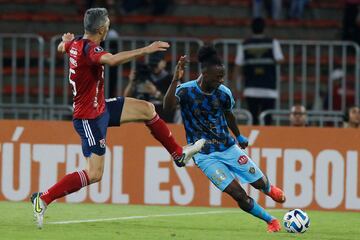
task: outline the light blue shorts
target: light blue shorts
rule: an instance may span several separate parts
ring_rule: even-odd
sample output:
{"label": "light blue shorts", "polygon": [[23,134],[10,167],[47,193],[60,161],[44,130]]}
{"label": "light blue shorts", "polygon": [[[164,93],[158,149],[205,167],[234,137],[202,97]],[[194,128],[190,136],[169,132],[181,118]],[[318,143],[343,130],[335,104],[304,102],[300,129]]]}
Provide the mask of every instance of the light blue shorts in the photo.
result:
{"label": "light blue shorts", "polygon": [[261,170],[257,166],[236,143],[232,146],[223,152],[215,152],[208,154],[203,154],[199,153],[194,156],[195,163],[205,174],[212,182],[218,188],[222,191],[236,178],[243,184],[246,183],[252,183],[264,176]]}

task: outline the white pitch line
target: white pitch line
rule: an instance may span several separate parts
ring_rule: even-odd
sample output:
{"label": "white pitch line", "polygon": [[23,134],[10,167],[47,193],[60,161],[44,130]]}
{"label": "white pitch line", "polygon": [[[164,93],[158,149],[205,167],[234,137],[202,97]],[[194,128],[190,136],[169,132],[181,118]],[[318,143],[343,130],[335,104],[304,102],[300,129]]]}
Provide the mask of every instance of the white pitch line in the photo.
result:
{"label": "white pitch line", "polygon": [[70,224],[83,223],[98,222],[111,221],[130,220],[137,219],[154,218],[165,217],[184,216],[205,215],[213,214],[232,213],[238,213],[238,211],[208,211],[206,212],[195,212],[171,214],[148,215],[140,216],[117,217],[113,218],[93,219],[79,220],[59,221],[53,222],[49,222],[49,224]]}

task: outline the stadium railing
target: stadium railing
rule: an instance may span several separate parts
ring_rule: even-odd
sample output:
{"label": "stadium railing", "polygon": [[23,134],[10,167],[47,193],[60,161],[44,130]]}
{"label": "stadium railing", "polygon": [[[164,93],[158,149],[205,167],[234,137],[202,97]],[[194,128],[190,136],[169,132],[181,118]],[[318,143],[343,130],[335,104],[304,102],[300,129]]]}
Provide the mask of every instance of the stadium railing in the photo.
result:
{"label": "stadium railing", "polygon": [[[47,54],[44,41],[40,36],[29,34],[0,34],[0,96],[0,118],[14,118],[67,119],[71,114],[72,95],[68,82],[68,58],[57,53],[56,48],[62,36],[55,36],[51,39],[49,58],[45,58]],[[300,103],[308,107],[312,104],[322,104],[321,95],[325,94],[329,106],[324,110],[333,111],[334,98],[333,94],[335,87],[345,90],[346,94],[341,95],[341,105],[339,110],[343,110],[348,106],[354,104],[359,105],[360,99],[359,75],[360,71],[360,47],[354,43],[348,42],[318,41],[300,41],[289,40],[280,42],[286,59],[286,63],[278,67],[278,81],[281,96],[277,103],[277,110],[287,109],[295,103]],[[196,60],[197,51],[204,43],[200,40],[195,38],[137,37],[124,36],[114,39],[106,40],[104,44],[105,49],[115,52],[142,47],[156,40],[164,40],[170,42],[172,48],[164,55],[173,70],[180,55],[186,54],[191,61],[185,72],[185,81],[192,79],[200,73],[200,67]],[[113,68],[105,67],[105,96],[109,97],[122,94],[130,69],[135,67],[136,63],[132,62]],[[230,79],[237,46],[242,40],[228,39],[218,39],[213,41],[222,56],[227,73],[225,79]],[[332,74],[334,69],[340,69],[343,74],[335,84],[332,78]],[[249,122],[245,119],[246,114],[241,114],[240,121]],[[241,108],[241,104],[237,104],[237,108]],[[43,80],[48,77],[49,81]],[[311,109],[321,109],[316,107]]]}
{"label": "stadium railing", "polygon": [[[317,126],[319,127],[330,126],[341,127],[343,120],[343,112],[339,111],[307,111],[307,122],[308,126]],[[272,118],[272,125],[281,126],[279,125],[285,126],[290,126],[289,118],[290,114],[290,110],[277,110],[273,109],[264,111],[259,115],[259,119],[260,125],[265,125],[265,118],[270,115]]]}
{"label": "stadium railing", "polygon": [[2,113],[8,117],[6,118],[14,119],[45,120],[66,120],[64,119],[70,120],[72,117],[73,108],[70,106],[42,104],[30,103],[32,104],[0,104],[0,108]]}
{"label": "stadium railing", "polygon": [[248,125],[252,125],[253,123],[253,119],[252,115],[248,110],[244,109],[234,108],[233,111],[233,113],[236,119],[237,124]]}
{"label": "stadium railing", "polygon": [[[280,44],[285,57],[285,63],[277,66],[277,79],[280,96],[277,101],[276,105],[276,109],[288,109],[296,102],[308,107],[311,103],[316,104],[315,108],[320,110],[326,104],[325,110],[339,110],[344,111],[347,105],[360,104],[360,81],[359,77],[360,71],[360,49],[358,45],[352,42],[330,41],[312,41],[282,40]],[[242,40],[230,39],[217,39],[213,41],[222,56],[226,70],[227,79],[231,78],[238,44],[241,44]],[[334,100],[339,92],[344,94],[340,94],[340,103],[335,103]],[[341,72],[336,81],[334,73],[335,69]],[[241,92],[241,84],[237,83],[237,92]]]}
{"label": "stadium railing", "polygon": [[[20,118],[18,108],[27,109],[29,117],[31,115],[31,111],[39,108],[36,106],[45,104],[44,87],[44,41],[42,37],[34,34],[12,34],[0,33],[0,110],[0,118],[5,118],[9,114],[13,114],[13,118]],[[26,119],[26,110],[24,113]]]}

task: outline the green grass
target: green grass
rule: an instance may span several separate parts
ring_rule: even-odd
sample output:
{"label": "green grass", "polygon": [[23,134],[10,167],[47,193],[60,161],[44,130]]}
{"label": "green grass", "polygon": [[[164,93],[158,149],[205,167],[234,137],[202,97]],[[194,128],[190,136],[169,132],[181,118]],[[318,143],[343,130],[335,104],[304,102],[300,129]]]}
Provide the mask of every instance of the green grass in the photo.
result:
{"label": "green grass", "polygon": [[[51,240],[62,239],[129,239],[133,240],[140,239],[218,239],[226,240],[231,239],[314,239],[318,240],[323,239],[359,239],[360,231],[360,213],[307,211],[311,221],[311,225],[307,233],[301,234],[291,234],[284,231],[270,234],[266,232],[266,223],[245,213],[238,209],[224,208],[182,207],[152,206],[89,204],[71,204],[53,203],[46,212],[45,223],[43,230],[38,230],[33,221],[31,203],[19,202],[0,202],[1,215],[0,226],[0,240],[47,239]],[[131,216],[151,216],[135,219],[125,219],[97,222],[62,224],[50,224],[51,222],[62,221],[129,217]],[[192,215],[182,216],[153,216],[160,215],[206,212],[211,211],[222,212],[215,214]],[[271,214],[281,219],[287,210],[270,210]]]}

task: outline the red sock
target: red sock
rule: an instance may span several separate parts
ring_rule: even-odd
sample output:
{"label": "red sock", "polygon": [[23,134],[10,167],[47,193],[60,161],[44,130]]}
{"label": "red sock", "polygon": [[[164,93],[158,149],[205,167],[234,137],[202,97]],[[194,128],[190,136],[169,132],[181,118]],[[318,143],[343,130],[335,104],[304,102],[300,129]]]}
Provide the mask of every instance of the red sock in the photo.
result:
{"label": "red sock", "polygon": [[151,134],[164,146],[174,159],[181,157],[182,153],[182,147],[178,145],[164,121],[157,115],[151,120],[146,122],[145,122],[147,127],[151,130]]}
{"label": "red sock", "polygon": [[48,205],[53,201],[59,198],[60,198],[77,191],[86,186],[89,185],[89,178],[85,170],[75,172],[68,174],[65,176],[57,183],[42,194],[40,198]]}

